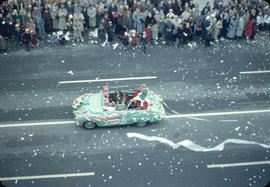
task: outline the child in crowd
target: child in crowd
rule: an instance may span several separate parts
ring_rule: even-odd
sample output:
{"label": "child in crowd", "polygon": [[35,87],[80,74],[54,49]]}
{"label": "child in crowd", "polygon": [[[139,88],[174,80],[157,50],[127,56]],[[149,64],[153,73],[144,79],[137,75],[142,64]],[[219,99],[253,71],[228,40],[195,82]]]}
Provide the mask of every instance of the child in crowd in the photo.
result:
{"label": "child in crowd", "polygon": [[147,39],[147,42],[150,43],[152,36],[152,29],[150,25],[149,24],[145,30],[146,35]]}
{"label": "child in crowd", "polygon": [[53,32],[52,36],[51,37],[51,43],[54,47],[54,45],[59,45],[59,38],[57,36],[56,32]]}

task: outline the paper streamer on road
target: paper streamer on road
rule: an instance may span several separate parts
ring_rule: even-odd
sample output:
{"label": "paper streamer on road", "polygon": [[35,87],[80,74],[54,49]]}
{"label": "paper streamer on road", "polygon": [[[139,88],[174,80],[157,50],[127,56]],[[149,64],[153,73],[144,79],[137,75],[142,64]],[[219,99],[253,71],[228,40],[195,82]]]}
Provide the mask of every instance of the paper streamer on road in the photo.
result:
{"label": "paper streamer on road", "polygon": [[182,146],[190,150],[198,152],[220,151],[221,151],[225,150],[224,149],[225,144],[231,143],[236,144],[243,144],[258,145],[264,148],[270,148],[270,145],[263,144],[252,141],[243,140],[239,139],[228,139],[224,141],[218,145],[212,148],[206,148],[196,144],[189,140],[184,140],[180,142],[176,143],[173,142],[165,138],[161,137],[151,136],[147,136],[142,134],[136,133],[127,133],[127,136],[130,138],[137,138],[148,141],[156,141],[162,143],[167,144],[174,149],[176,149]]}

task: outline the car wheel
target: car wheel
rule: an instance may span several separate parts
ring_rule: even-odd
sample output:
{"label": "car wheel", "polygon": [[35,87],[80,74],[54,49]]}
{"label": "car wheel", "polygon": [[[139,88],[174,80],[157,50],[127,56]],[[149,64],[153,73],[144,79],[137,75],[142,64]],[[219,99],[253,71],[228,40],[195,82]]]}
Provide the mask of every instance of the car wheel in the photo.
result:
{"label": "car wheel", "polygon": [[147,122],[145,121],[140,121],[142,122],[138,122],[135,124],[139,127],[143,127],[146,126]]}
{"label": "car wheel", "polygon": [[84,128],[89,129],[94,129],[96,127],[96,123],[89,121],[88,121],[84,123],[83,126]]}

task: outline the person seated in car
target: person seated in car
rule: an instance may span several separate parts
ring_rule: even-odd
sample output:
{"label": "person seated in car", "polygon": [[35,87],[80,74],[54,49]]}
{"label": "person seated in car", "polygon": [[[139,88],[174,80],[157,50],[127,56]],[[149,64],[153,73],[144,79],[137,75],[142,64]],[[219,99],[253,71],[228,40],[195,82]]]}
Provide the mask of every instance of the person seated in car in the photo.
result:
{"label": "person seated in car", "polygon": [[147,84],[142,84],[140,90],[135,92],[134,94],[134,98],[130,100],[130,102],[128,106],[129,109],[131,107],[129,106],[136,105],[137,107],[138,108],[144,108],[146,111],[148,104],[148,89],[146,85]]}
{"label": "person seated in car", "polygon": [[119,90],[118,90],[113,94],[111,103],[114,104],[122,104],[123,102],[123,97],[124,97],[123,93]]}

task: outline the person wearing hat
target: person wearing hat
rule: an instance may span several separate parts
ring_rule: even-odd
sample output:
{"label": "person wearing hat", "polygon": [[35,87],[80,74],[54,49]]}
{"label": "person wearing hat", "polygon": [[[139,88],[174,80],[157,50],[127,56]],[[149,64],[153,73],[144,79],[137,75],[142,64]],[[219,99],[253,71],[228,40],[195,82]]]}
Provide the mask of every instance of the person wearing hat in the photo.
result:
{"label": "person wearing hat", "polygon": [[30,51],[30,48],[31,36],[29,28],[26,28],[24,33],[23,33],[21,37],[23,42],[25,45],[27,51]]}

